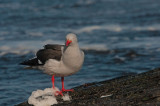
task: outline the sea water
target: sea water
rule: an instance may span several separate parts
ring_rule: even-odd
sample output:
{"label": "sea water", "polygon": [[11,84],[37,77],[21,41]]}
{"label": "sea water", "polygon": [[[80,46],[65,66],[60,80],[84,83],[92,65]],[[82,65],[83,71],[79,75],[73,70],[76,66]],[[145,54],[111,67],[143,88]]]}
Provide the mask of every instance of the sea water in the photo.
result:
{"label": "sea water", "polygon": [[[21,103],[22,102],[27,101],[32,92],[38,89],[44,89],[52,86],[51,77],[37,70],[25,69],[19,63],[27,59],[34,57],[37,50],[42,49],[44,44],[64,44],[66,34],[71,33],[77,34],[80,47],[85,51],[85,60],[82,69],[74,75],[65,77],[65,87],[70,88],[78,86],[82,84],[87,83],[106,80],[122,76],[138,74],[155,68],[160,67],[160,0],[0,0],[0,106],[9,106]],[[60,78],[56,77],[55,85],[60,89],[61,85]]]}

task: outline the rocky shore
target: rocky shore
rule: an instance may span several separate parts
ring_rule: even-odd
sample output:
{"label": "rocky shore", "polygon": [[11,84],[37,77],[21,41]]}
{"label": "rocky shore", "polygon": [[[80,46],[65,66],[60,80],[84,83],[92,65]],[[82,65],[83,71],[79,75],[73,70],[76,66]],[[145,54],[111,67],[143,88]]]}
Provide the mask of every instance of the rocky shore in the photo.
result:
{"label": "rocky shore", "polygon": [[[126,76],[110,80],[99,82],[85,84],[74,88],[75,91],[70,93],[71,99],[72,97],[71,101],[66,102],[62,102],[62,101],[59,96],[58,99],[59,97],[58,101],[59,103],[53,106],[101,106],[120,105],[125,105],[123,106],[130,105],[134,105],[147,106],[145,105],[151,106],[156,105],[160,105],[160,68],[158,68],[144,73],[132,76]],[[24,102],[24,103],[19,104],[16,106],[32,106],[27,103],[29,102]]]}

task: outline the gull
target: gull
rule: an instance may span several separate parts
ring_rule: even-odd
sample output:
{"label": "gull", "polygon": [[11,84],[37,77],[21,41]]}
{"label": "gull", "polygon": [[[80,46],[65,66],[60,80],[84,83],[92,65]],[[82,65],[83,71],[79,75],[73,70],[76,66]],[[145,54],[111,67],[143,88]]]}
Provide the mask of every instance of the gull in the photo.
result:
{"label": "gull", "polygon": [[54,84],[55,80],[54,76],[56,76],[61,77],[62,87],[61,91],[56,91],[55,95],[62,95],[63,97],[63,92],[72,91],[74,90],[72,89],[65,89],[64,86],[64,77],[74,74],[80,70],[83,64],[84,60],[84,53],[79,47],[77,37],[75,34],[71,33],[67,34],[65,44],[65,45],[52,44],[48,44],[44,46],[44,49],[40,49],[36,54],[36,57],[22,62],[21,65],[26,65],[32,68],[35,68],[41,70],[45,73],[52,76],[52,81],[53,89],[55,89],[55,85]]}

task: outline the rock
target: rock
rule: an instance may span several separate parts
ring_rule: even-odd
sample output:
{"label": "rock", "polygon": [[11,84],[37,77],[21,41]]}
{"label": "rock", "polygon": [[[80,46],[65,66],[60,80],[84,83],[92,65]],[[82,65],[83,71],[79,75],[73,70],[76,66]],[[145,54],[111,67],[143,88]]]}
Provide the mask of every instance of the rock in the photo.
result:
{"label": "rock", "polygon": [[[68,94],[71,96],[72,100],[71,101],[61,102],[63,101],[59,100],[59,103],[53,106],[67,106],[65,105],[74,106],[80,106],[87,105],[101,106],[105,105],[109,106],[110,105],[149,105],[160,105],[160,86],[159,82],[160,80],[160,68],[158,68],[144,73],[132,76],[126,76],[110,80],[99,82],[90,83],[79,86],[74,88],[75,91]],[[18,105],[16,106],[32,106],[25,102]]]}

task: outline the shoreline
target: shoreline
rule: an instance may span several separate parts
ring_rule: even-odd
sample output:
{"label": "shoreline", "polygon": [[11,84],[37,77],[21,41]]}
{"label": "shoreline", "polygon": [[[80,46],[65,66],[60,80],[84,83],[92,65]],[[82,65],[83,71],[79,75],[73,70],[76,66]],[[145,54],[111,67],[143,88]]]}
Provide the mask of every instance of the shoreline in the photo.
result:
{"label": "shoreline", "polygon": [[[71,101],[62,102],[61,98],[59,97],[57,97],[57,99],[59,103],[54,105],[55,106],[63,106],[67,105],[71,106],[80,105],[92,105],[96,106],[111,105],[160,105],[160,68],[155,68],[157,69],[150,70],[150,71],[135,75],[126,76],[104,81],[91,83],[85,84],[82,85],[74,88],[74,92],[70,92],[69,94],[71,97],[72,98]],[[17,105],[15,106],[32,106],[27,103],[27,101]]]}

